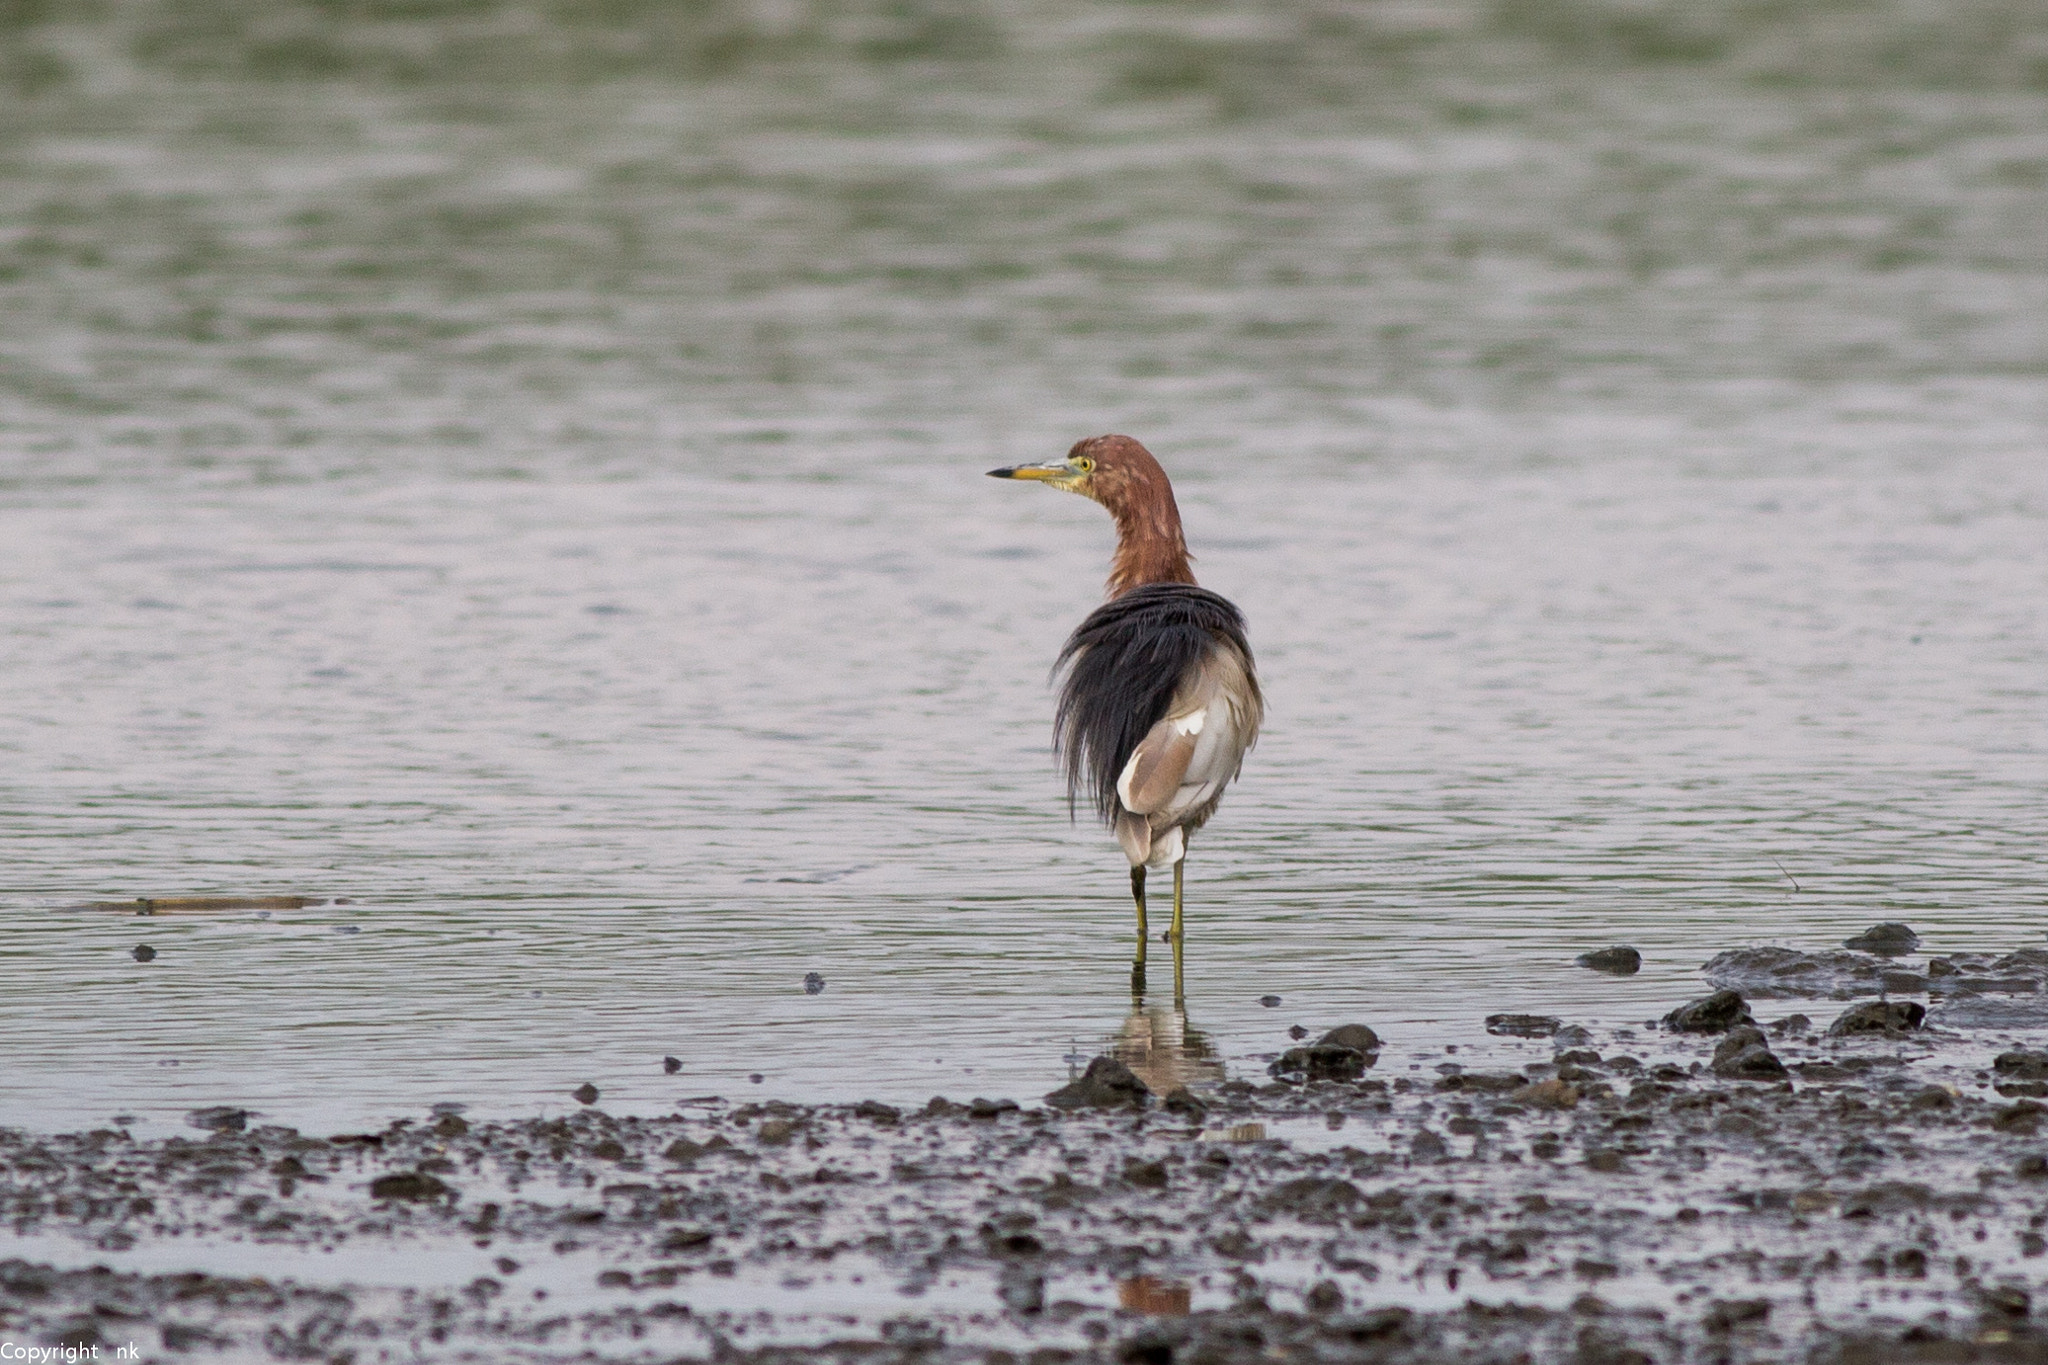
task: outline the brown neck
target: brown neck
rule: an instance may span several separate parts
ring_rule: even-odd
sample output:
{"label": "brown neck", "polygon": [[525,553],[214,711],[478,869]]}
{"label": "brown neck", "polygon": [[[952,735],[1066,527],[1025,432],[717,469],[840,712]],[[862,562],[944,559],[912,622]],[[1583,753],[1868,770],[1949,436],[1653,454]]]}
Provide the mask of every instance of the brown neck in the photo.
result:
{"label": "brown neck", "polygon": [[1196,584],[1176,505],[1169,489],[1140,506],[1123,506],[1113,509],[1119,539],[1108,583],[1108,595],[1113,598],[1141,585],[1156,583]]}

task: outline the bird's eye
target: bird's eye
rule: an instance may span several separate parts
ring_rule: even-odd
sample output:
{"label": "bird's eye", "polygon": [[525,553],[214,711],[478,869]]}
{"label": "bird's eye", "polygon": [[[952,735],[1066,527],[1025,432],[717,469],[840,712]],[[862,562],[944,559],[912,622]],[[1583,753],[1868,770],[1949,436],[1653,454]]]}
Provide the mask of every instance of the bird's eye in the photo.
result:
{"label": "bird's eye", "polygon": [[1082,473],[1091,473],[1095,467],[1095,461],[1089,457],[1084,456],[1076,458],[1073,462],[1075,468]]}

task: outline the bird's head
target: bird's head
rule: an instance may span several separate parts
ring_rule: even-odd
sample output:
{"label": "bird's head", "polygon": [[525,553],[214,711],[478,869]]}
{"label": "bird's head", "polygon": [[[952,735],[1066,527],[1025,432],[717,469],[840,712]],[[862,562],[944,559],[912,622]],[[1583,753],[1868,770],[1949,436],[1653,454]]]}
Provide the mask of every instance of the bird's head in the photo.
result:
{"label": "bird's head", "polygon": [[1159,462],[1136,440],[1125,435],[1107,434],[1078,441],[1063,460],[1001,468],[989,471],[990,477],[1038,481],[1088,497],[1117,514],[1163,495],[1171,506],[1170,485]]}

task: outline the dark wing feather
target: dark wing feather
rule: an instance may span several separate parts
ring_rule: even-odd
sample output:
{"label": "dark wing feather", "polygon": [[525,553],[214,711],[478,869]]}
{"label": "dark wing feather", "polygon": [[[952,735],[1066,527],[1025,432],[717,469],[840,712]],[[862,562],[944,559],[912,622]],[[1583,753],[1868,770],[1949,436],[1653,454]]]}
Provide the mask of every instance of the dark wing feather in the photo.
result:
{"label": "dark wing feather", "polygon": [[1116,783],[1133,750],[1164,716],[1179,685],[1220,642],[1236,647],[1250,663],[1251,655],[1243,615],[1224,597],[1191,584],[1148,584],[1133,589],[1099,607],[1076,629],[1061,651],[1054,671],[1063,671],[1055,720],[1056,744],[1064,764],[1071,806],[1085,790],[1106,823],[1113,823],[1120,805]]}

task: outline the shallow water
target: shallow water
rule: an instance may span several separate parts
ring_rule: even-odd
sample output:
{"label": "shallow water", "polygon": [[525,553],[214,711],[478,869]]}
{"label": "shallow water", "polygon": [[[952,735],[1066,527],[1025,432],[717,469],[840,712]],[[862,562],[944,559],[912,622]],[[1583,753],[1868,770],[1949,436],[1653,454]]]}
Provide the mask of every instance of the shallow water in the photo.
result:
{"label": "shallow water", "polygon": [[[1365,1020],[1392,1040],[1386,1067],[1437,1061],[1436,1027],[1505,1009],[1638,1022],[1697,989],[1697,963],[1732,943],[1830,944],[1878,919],[1910,920],[1933,952],[2038,943],[2048,842],[2047,627],[2048,99],[2025,79],[1755,79],[1741,58],[1587,64],[1453,5],[1418,54],[1331,100],[1246,97],[1228,59],[1266,50],[1217,12],[1183,75],[1159,79],[1143,34],[1056,9],[1051,27],[911,56],[807,48],[772,70],[525,85],[193,71],[110,27],[38,31],[69,74],[9,106],[0,200],[5,412],[0,415],[0,943],[9,997],[0,1114],[59,1127],[230,1102],[319,1130],[460,1101],[487,1115],[556,1110],[587,1080],[613,1109],[661,1110],[685,1095],[1038,1096],[1132,1024],[1122,861],[1106,834],[1069,823],[1049,759],[1047,665],[1101,589],[1110,531],[1096,508],[980,476],[1104,429],[1139,434],[1173,470],[1202,578],[1248,611],[1269,699],[1269,730],[1191,860],[1187,1016],[1233,1074],[1256,1074],[1292,1026]],[[313,896],[347,904],[135,919],[78,902],[202,894]],[[1621,941],[1644,950],[1644,972],[1622,981],[1573,968],[1575,953]]]}

